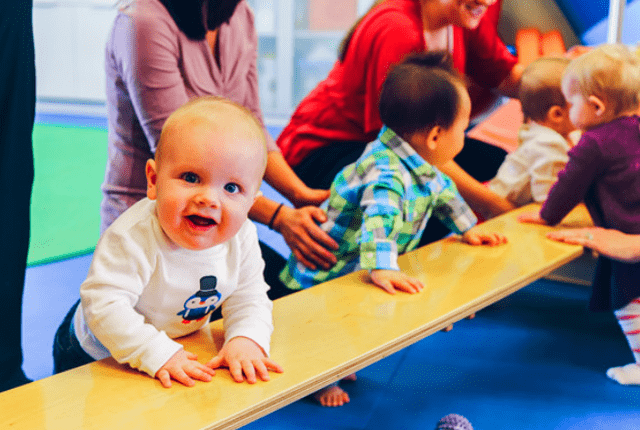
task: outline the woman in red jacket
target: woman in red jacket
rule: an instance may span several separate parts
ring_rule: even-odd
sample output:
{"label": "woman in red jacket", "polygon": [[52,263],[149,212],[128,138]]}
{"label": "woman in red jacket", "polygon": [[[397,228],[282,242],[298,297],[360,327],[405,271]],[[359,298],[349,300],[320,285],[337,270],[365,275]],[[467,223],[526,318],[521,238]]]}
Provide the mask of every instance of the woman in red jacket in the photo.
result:
{"label": "woman in red jacket", "polygon": [[[339,57],[330,73],[300,104],[277,141],[286,160],[305,183],[312,188],[328,188],[336,173],[359,156],[367,143],[375,139],[382,125],[378,111],[378,102],[382,83],[391,65],[398,63],[408,54],[444,49],[452,53],[455,67],[480,87],[497,89],[507,96],[516,96],[522,68],[497,35],[497,23],[501,4],[495,0],[378,0],[350,31],[342,43]],[[512,208],[505,200],[490,192],[452,161],[443,171],[455,181],[465,199],[477,210],[495,215]],[[491,163],[497,169],[505,155],[486,145],[482,145],[483,159],[480,163]],[[476,98],[473,107],[477,111],[481,104]],[[469,157],[476,163],[477,157]]]}

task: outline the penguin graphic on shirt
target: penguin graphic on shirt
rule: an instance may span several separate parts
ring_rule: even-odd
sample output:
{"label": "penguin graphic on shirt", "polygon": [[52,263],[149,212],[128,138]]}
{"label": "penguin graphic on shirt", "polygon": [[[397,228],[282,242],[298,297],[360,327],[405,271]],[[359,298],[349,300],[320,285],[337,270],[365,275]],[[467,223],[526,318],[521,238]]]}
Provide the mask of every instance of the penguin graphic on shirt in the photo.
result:
{"label": "penguin graphic on shirt", "polygon": [[221,298],[221,294],[216,290],[217,280],[216,276],[205,276],[200,279],[200,290],[186,300],[184,304],[184,309],[176,314],[183,317],[182,324],[188,324],[192,321],[200,321],[215,309]]}

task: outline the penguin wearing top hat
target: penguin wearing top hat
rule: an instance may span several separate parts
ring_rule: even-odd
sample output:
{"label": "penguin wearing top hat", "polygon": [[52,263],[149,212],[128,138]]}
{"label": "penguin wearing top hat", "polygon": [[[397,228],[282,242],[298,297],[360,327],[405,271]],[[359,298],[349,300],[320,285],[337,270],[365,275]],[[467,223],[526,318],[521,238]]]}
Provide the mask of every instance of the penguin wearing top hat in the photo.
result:
{"label": "penguin wearing top hat", "polygon": [[192,321],[200,321],[215,309],[221,298],[221,294],[216,290],[217,280],[216,276],[205,276],[200,279],[200,290],[186,300],[184,304],[184,309],[176,314],[183,317],[182,324],[188,324]]}

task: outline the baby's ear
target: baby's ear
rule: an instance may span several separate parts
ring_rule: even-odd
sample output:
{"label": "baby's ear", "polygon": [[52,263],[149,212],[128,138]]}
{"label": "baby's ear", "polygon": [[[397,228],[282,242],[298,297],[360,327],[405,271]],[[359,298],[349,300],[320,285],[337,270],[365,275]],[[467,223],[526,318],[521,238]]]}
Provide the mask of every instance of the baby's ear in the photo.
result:
{"label": "baby's ear", "polygon": [[149,159],[146,164],[145,170],[147,181],[147,197],[152,200],[155,200],[157,197],[157,166],[155,160]]}
{"label": "baby's ear", "polygon": [[588,98],[589,103],[590,103],[595,107],[597,116],[603,116],[606,110],[606,105],[602,99],[594,95],[590,95]]}
{"label": "baby's ear", "polygon": [[563,120],[566,115],[566,110],[562,107],[558,105],[552,105],[547,112],[546,119],[549,121],[555,122],[559,122]]}
{"label": "baby's ear", "polygon": [[443,131],[442,127],[435,125],[425,136],[427,148],[431,151],[435,151],[440,143],[440,136]]}

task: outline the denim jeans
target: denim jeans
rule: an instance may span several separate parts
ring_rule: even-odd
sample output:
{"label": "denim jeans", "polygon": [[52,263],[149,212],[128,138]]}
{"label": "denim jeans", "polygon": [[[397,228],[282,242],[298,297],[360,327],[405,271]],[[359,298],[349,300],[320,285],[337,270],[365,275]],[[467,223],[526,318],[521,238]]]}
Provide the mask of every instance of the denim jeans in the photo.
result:
{"label": "denim jeans", "polygon": [[59,373],[96,361],[84,351],[79,342],[75,334],[75,330],[73,324],[73,320],[76,310],[80,303],[79,299],[71,308],[59,327],[55,335],[53,346],[54,370],[55,374]]}

